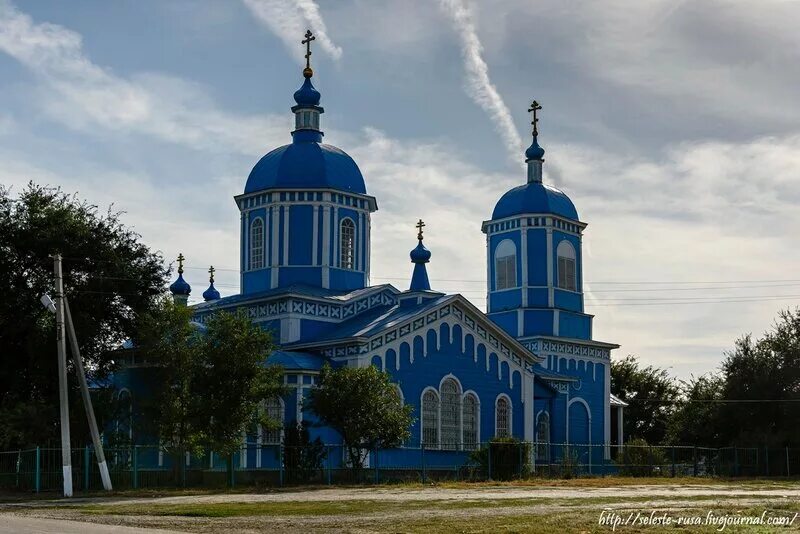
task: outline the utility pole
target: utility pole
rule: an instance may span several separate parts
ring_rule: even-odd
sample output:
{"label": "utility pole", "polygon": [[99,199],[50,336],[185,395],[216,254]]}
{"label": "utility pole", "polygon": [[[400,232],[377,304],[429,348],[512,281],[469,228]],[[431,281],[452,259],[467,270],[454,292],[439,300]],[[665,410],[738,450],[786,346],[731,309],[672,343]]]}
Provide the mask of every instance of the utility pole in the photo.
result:
{"label": "utility pole", "polygon": [[68,332],[71,344],[71,349],[81,390],[82,397],[91,434],[99,469],[102,482],[105,490],[112,491],[112,485],[100,437],[85,375],[85,371],[80,353],[74,326],[68,300],[64,297],[63,301],[66,313],[67,332]]}
{"label": "utility pole", "polygon": [[61,444],[63,477],[63,491],[65,497],[72,497],[73,492],[72,485],[71,451],[69,422],[66,359],[63,288],[61,255],[56,253],[53,257],[54,261],[57,339],[58,357],[60,412]]}

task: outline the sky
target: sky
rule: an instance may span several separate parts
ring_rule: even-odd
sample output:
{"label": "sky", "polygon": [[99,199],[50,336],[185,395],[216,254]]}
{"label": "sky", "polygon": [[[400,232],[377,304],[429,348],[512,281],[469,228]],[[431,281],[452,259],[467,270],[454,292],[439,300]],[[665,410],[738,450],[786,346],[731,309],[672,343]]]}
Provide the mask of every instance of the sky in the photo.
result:
{"label": "sky", "polygon": [[418,217],[426,221],[425,244],[434,253],[428,268],[433,289],[462,294],[485,309],[486,248],[481,226],[504,191],[525,182],[523,149],[530,141],[528,105],[535,97],[542,105],[539,142],[546,149],[545,180],[569,194],[587,227],[583,240],[586,313],[594,314],[594,339],[621,344],[614,357],[632,354],[683,379],[715,370],[738,336],[766,332],[779,310],[796,306],[800,296],[800,209],[800,98],[800,31],[800,2],[763,0],[757,9],[743,0],[676,1],[444,0],[154,0],[120,1],[0,0],[0,183],[18,191],[29,181],[59,186],[99,206],[124,211],[123,220],[169,262],[183,251],[195,302],[207,285],[207,266],[217,267],[217,286],[223,295],[238,293],[239,214],[232,197],[242,192],[251,167],[268,151],[290,141],[292,94],[302,82],[303,34],[308,27],[317,34],[312,58],[315,85],[322,93],[324,140],[347,151],[358,163],[380,210],[373,215],[372,282],[408,287]]}

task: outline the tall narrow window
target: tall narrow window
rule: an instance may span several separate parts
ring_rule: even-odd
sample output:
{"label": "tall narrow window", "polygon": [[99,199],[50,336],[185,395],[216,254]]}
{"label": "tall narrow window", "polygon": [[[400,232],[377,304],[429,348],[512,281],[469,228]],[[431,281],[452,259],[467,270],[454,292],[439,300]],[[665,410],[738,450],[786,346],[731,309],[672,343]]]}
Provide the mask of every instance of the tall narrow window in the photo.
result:
{"label": "tall narrow window", "polygon": [[257,218],[251,223],[250,234],[250,262],[249,267],[251,270],[256,269],[260,269],[264,267],[264,223],[261,218]]}
{"label": "tall narrow window", "polygon": [[573,291],[577,291],[576,274],[576,255],[574,247],[566,240],[562,240],[559,244],[557,249],[558,265],[558,287],[562,289]]}
{"label": "tall narrow window", "polygon": [[463,446],[465,450],[473,450],[477,447],[478,439],[478,401],[476,395],[469,393],[463,397],[462,408]]}
{"label": "tall narrow window", "polygon": [[509,400],[505,397],[499,397],[496,402],[496,410],[495,419],[496,431],[495,433],[496,437],[510,437],[511,417],[511,408]]}
{"label": "tall narrow window", "polygon": [[536,431],[536,458],[540,461],[545,461],[549,460],[550,425],[549,412],[541,412],[537,420]]}
{"label": "tall narrow window", "polygon": [[355,226],[352,220],[348,218],[342,220],[340,227],[340,267],[344,269],[354,269],[355,230]]}
{"label": "tall narrow window", "polygon": [[261,443],[265,445],[276,445],[281,443],[282,426],[284,421],[284,412],[283,405],[280,399],[276,398],[272,398],[263,402],[266,417],[273,422],[278,422],[280,426],[269,428],[262,427]]}
{"label": "tall narrow window", "polygon": [[496,291],[517,287],[516,264],[516,247],[512,240],[506,239],[498,244],[495,250],[495,265]]}
{"label": "tall narrow window", "polygon": [[428,390],[423,394],[422,403],[422,445],[426,447],[433,448],[438,447],[439,398],[436,392],[432,390]]}
{"label": "tall narrow window", "polygon": [[460,388],[457,382],[451,378],[447,378],[442,384],[440,388],[441,398],[441,441],[443,449],[454,450],[458,448],[460,440],[460,417],[461,413],[460,392]]}

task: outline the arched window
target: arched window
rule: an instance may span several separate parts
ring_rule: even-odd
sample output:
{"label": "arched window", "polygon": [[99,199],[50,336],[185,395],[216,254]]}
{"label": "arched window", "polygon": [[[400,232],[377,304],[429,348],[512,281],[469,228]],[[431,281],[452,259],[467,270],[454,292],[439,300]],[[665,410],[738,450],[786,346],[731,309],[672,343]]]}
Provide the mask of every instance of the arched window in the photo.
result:
{"label": "arched window", "polygon": [[264,221],[260,218],[255,218],[251,224],[250,231],[250,262],[249,267],[251,270],[256,269],[260,269],[264,267]]}
{"label": "arched window", "polygon": [[118,411],[116,427],[117,434],[116,439],[132,442],[133,438],[133,409],[131,392],[128,389],[124,388],[119,391],[118,398]]}
{"label": "arched window", "polygon": [[575,250],[571,243],[566,240],[562,240],[557,247],[558,267],[558,287],[562,289],[573,291],[577,291],[576,274],[576,255]]}
{"label": "arched window", "polygon": [[426,447],[433,448],[438,447],[439,399],[438,395],[433,389],[427,389],[423,395],[421,411],[422,413],[422,445]]}
{"label": "arched window", "polygon": [[495,437],[510,437],[511,421],[511,404],[507,397],[503,396],[499,396],[496,401],[495,426]]}
{"label": "arched window", "polygon": [[281,426],[274,429],[268,429],[261,426],[261,443],[265,445],[276,445],[281,443],[282,427],[284,420],[284,407],[281,398],[271,398],[263,402],[263,406],[266,417],[272,421],[278,421]]}
{"label": "arched window", "polygon": [[549,412],[543,411],[538,416],[536,428],[536,456],[537,460],[547,461],[549,457],[550,429],[550,423]]}
{"label": "arched window", "polygon": [[502,290],[517,287],[516,264],[516,245],[509,239],[504,239],[499,243],[495,249],[495,268],[496,290]]}
{"label": "arched window", "polygon": [[479,405],[477,397],[472,393],[468,393],[463,397],[462,408],[463,446],[465,450],[473,450],[477,447],[478,439],[478,409]]}
{"label": "arched window", "polygon": [[353,269],[355,257],[354,255],[355,243],[355,224],[351,219],[347,218],[342,220],[340,227],[340,267],[344,269]]}
{"label": "arched window", "polygon": [[447,378],[442,383],[440,387],[441,401],[441,441],[443,449],[454,450],[458,448],[460,441],[460,431],[461,401],[460,388],[457,382],[451,378]]}

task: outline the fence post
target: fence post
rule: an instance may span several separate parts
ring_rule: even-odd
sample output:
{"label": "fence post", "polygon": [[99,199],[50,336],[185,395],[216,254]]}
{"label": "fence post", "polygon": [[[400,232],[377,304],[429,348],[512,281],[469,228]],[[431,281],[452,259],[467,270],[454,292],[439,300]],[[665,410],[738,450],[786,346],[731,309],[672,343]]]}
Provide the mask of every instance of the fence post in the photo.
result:
{"label": "fence post", "polygon": [[672,478],[675,478],[676,474],[675,455],[675,448],[673,445],[671,448],[671,463],[672,461],[671,470],[671,474]]}
{"label": "fence post", "polygon": [[425,448],[424,443],[421,443],[421,448],[420,446],[421,454],[422,478],[422,484],[426,483],[426,475],[425,454]]}
{"label": "fence post", "polygon": [[374,480],[375,484],[379,484],[379,477],[378,456],[378,449],[377,444],[374,448],[374,465],[375,463],[374,475],[375,479]]}
{"label": "fence post", "polygon": [[768,477],[770,473],[769,468],[769,450],[768,446],[765,446],[765,476],[767,476]]}
{"label": "fence post", "polygon": [[787,477],[790,477],[790,472],[789,453],[789,448],[787,445],[785,448],[786,465],[786,469]]}
{"label": "fence post", "polygon": [[738,476],[739,474],[738,452],[738,449],[735,444],[733,448],[734,450],[734,476]]}
{"label": "fence post", "polygon": [[331,462],[330,449],[330,445],[326,445],[326,458],[327,484],[331,486]]}
{"label": "fence post", "polygon": [[283,444],[279,444],[279,486],[283,486],[284,482],[284,467],[283,463],[284,457],[284,448]]}
{"label": "fence post", "polygon": [[40,448],[39,446],[36,447],[35,464],[35,489],[36,493],[39,493],[41,488],[41,453]]}
{"label": "fence post", "polygon": [[522,479],[523,469],[523,449],[525,445],[525,441],[521,441],[519,445],[519,470],[518,468],[519,474],[518,472],[519,479]]}
{"label": "fence post", "polygon": [[88,492],[89,488],[89,468],[91,463],[91,459],[90,452],[88,445],[84,447],[84,486],[83,488],[84,492]]}
{"label": "fence post", "polygon": [[[132,452],[132,483],[133,489],[138,489],[139,485],[138,476],[138,445],[134,445]],[[184,458],[180,458],[180,462],[184,462]]]}
{"label": "fence post", "polygon": [[491,446],[491,442],[489,442],[488,445],[488,476],[488,480],[492,480],[492,457],[491,453],[492,449]]}

